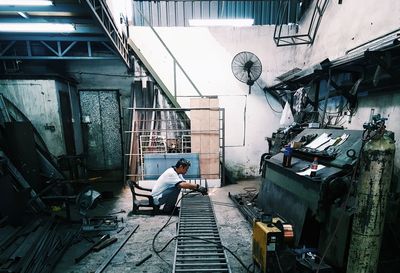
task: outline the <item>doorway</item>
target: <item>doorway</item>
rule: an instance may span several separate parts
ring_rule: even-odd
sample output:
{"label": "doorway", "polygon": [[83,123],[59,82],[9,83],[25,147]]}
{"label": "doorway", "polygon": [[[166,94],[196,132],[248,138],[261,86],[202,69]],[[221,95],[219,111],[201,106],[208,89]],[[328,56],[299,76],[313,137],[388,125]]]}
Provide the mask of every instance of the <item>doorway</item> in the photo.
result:
{"label": "doorway", "polygon": [[117,90],[106,91],[90,90],[86,91],[79,91],[80,99],[80,103],[82,118],[82,125],[84,140],[84,147],[86,158],[87,169],[90,171],[115,170],[120,169],[122,172],[122,149],[121,126],[119,94]]}

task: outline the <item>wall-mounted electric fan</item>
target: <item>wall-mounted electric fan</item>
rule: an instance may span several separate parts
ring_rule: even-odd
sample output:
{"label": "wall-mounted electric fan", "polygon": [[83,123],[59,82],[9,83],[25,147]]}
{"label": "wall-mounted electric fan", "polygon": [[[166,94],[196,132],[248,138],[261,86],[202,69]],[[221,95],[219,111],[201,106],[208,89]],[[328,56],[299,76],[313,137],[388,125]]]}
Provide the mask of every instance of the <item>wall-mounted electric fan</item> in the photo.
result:
{"label": "wall-mounted electric fan", "polygon": [[251,87],[254,83],[260,76],[262,71],[262,65],[260,61],[256,55],[250,52],[244,51],[237,54],[233,59],[231,65],[232,71],[235,77],[240,81],[246,83],[249,87],[249,95],[251,92]]}

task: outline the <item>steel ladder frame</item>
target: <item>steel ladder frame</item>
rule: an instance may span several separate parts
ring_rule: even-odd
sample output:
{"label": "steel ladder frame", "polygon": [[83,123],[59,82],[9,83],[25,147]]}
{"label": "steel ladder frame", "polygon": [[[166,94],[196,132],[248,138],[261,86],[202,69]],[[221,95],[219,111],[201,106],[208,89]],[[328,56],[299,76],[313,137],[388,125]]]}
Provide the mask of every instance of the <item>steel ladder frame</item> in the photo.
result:
{"label": "steel ladder frame", "polygon": [[[175,251],[175,255],[173,267],[173,272],[181,273],[184,272],[231,272],[230,268],[227,261],[226,252],[222,245],[216,221],[213,207],[210,200],[209,196],[204,196],[197,194],[187,194],[181,201],[181,207],[177,232],[178,236]],[[191,236],[198,237],[212,242],[208,242],[191,237]]]}

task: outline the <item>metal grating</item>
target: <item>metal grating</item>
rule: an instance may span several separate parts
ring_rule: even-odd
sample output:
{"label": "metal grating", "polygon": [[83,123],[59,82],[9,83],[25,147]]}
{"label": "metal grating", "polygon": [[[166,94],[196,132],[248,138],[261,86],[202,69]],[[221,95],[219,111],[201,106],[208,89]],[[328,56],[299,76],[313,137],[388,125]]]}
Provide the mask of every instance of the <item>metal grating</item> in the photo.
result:
{"label": "metal grating", "polygon": [[[174,263],[173,268],[173,272],[231,272],[226,259],[226,254],[222,246],[213,208],[209,197],[193,194],[191,194],[182,199],[181,204],[180,219],[178,229],[178,237],[176,246]],[[199,240],[193,237],[199,237]]]}

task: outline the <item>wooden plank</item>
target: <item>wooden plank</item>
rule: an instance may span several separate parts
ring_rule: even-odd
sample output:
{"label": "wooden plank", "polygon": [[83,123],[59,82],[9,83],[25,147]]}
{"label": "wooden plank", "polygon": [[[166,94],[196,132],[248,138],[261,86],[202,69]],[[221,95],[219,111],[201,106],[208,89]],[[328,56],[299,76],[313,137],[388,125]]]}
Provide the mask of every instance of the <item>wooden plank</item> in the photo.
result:
{"label": "wooden plank", "polygon": [[[201,177],[206,178],[219,178],[219,101],[217,98],[196,98],[191,100],[190,108],[207,108],[203,110],[191,110],[192,145],[192,152],[199,153],[200,167]],[[211,110],[210,108],[216,108]]]}

